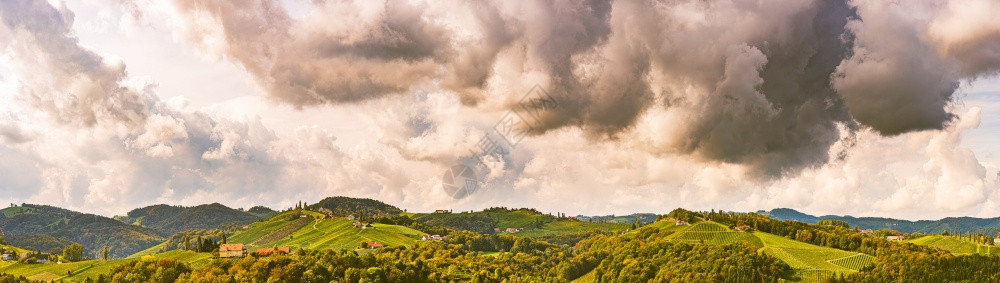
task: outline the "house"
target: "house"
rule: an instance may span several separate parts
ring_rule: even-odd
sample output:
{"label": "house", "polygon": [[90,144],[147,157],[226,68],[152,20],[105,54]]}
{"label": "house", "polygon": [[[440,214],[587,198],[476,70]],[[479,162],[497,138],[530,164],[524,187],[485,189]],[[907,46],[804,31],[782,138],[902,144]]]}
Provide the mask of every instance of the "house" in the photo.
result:
{"label": "house", "polygon": [[353,226],[356,228],[359,228],[363,225],[359,222],[353,222]]}
{"label": "house", "polygon": [[0,260],[10,261],[16,259],[14,254],[10,253],[6,253],[1,255],[0,256]]}
{"label": "house", "polygon": [[274,249],[272,248],[257,248],[254,253],[257,256],[270,256],[272,253],[273,255]]}
{"label": "house", "polygon": [[284,246],[285,247],[271,248],[257,248],[255,251],[255,255],[258,256],[269,256],[273,254],[289,254],[290,252],[290,247]]}
{"label": "house", "polygon": [[493,228],[495,233],[499,233],[501,231],[500,228],[496,227],[494,228]]}
{"label": "house", "polygon": [[995,244],[1000,244],[1000,238],[996,238],[993,240]]}
{"label": "house", "polygon": [[862,234],[872,234],[873,232],[873,230],[871,229],[864,229],[859,232]]}
{"label": "house", "polygon": [[349,220],[355,220],[355,216],[352,214],[347,217]]}
{"label": "house", "polygon": [[289,254],[290,252],[290,247],[286,246],[282,246],[284,247],[278,247],[275,251],[275,253],[282,254]]}
{"label": "house", "polygon": [[37,263],[45,263],[50,262],[50,254],[44,253],[39,253],[34,255],[35,259]]}
{"label": "house", "polygon": [[515,233],[519,232],[518,228],[507,228],[505,231],[508,233]]}
{"label": "house", "polygon": [[675,226],[688,225],[689,225],[686,221],[680,220],[676,221],[676,222]]}
{"label": "house", "polygon": [[423,235],[421,239],[424,240],[434,240],[439,241],[444,239],[446,238],[439,235],[425,235],[427,234]]}
{"label": "house", "polygon": [[887,235],[886,240],[893,241],[902,241],[906,239],[905,236],[888,236]]}
{"label": "house", "polygon": [[219,256],[223,258],[242,257],[246,255],[246,247],[242,244],[221,244],[219,248]]}
{"label": "house", "polygon": [[436,209],[434,213],[443,214],[447,214],[452,212],[450,210],[446,210],[438,209],[437,211]]}
{"label": "house", "polygon": [[741,224],[734,227],[735,230],[740,231],[745,231],[751,228],[750,226],[745,224]]}
{"label": "house", "polygon": [[382,244],[376,241],[369,241],[371,242],[367,242],[367,246],[371,249],[380,248],[384,247]]}

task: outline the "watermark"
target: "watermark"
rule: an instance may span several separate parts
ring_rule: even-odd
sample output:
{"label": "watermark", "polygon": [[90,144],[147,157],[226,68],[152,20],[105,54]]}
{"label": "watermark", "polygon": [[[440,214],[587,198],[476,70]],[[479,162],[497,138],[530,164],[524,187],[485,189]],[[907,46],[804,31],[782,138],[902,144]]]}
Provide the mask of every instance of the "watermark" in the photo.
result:
{"label": "watermark", "polygon": [[491,170],[487,164],[494,161],[503,161],[512,149],[516,148],[525,136],[542,128],[543,118],[547,111],[556,110],[559,106],[559,102],[540,86],[536,85],[525,94],[512,109],[508,110],[497,123],[478,140],[474,148],[470,149],[470,158],[463,158],[464,163],[453,166],[446,171],[442,179],[442,184],[445,191],[454,198],[459,199],[470,195],[481,189],[485,183],[479,177],[487,176]]}

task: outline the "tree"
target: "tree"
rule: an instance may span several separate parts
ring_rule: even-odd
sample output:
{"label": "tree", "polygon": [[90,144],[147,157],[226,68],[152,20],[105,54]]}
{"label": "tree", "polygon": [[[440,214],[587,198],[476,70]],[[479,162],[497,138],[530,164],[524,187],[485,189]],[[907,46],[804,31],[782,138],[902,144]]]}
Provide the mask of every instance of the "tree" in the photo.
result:
{"label": "tree", "polygon": [[64,248],[62,254],[63,258],[67,260],[72,262],[79,261],[83,259],[83,246],[79,244],[73,244],[69,245]]}
{"label": "tree", "polygon": [[227,240],[225,232],[223,232],[221,236],[221,240],[220,244],[227,244]]}
{"label": "tree", "polygon": [[201,252],[202,250],[202,241],[200,236],[198,236],[196,240],[196,252]]}
{"label": "tree", "polygon": [[187,236],[185,236],[184,239],[184,247],[185,251],[190,250],[190,238]]}
{"label": "tree", "polygon": [[108,248],[105,246],[103,249],[103,259],[106,260],[107,260],[108,256]]}

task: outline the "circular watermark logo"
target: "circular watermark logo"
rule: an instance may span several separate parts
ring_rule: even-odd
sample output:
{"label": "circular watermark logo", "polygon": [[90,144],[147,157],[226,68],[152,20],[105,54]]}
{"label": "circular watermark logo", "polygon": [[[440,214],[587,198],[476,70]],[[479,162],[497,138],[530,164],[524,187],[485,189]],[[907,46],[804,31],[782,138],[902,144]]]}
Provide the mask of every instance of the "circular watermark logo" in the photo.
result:
{"label": "circular watermark logo", "polygon": [[479,181],[473,168],[462,164],[451,166],[444,174],[443,179],[443,188],[451,197],[458,199],[473,194],[479,187]]}

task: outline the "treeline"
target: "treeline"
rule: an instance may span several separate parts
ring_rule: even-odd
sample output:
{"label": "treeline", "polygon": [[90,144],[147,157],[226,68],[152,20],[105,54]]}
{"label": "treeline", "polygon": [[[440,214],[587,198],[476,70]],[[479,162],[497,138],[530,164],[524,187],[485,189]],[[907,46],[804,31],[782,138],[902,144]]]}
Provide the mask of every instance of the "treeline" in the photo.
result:
{"label": "treeline", "polygon": [[199,246],[198,243],[201,242],[202,250],[211,251],[217,249],[219,244],[223,242],[223,238],[227,236],[226,232],[220,229],[214,229],[212,230],[195,230],[180,232],[173,235],[165,242],[162,252],[173,250],[193,250],[197,251]]}
{"label": "treeline", "polygon": [[829,282],[839,283],[844,282],[1000,282],[1000,260],[995,256],[986,256],[974,254],[957,256],[943,251],[917,251],[900,246],[889,246],[879,250],[877,258],[873,266],[864,271],[830,279]]}
{"label": "treeline", "polygon": [[483,234],[490,234],[494,233],[494,228],[498,227],[497,220],[484,214],[466,213],[460,214],[444,214],[428,215],[421,218],[418,221],[423,224],[430,226],[435,226],[444,227],[461,230],[465,230]]}
{"label": "treeline", "polygon": [[306,207],[316,210],[322,208],[330,211],[335,215],[346,215],[353,214],[357,216],[375,217],[393,215],[398,215],[404,211],[396,207],[377,200],[342,197],[329,197]]}
{"label": "treeline", "polygon": [[561,271],[566,277],[581,276],[596,265],[595,274],[597,282],[775,282],[794,279],[791,267],[777,259],[762,253],[758,253],[756,248],[748,245],[711,245],[695,243],[672,242],[666,238],[673,231],[662,231],[654,227],[647,227],[632,235],[613,237],[600,235],[581,241],[574,249],[575,257]]}

